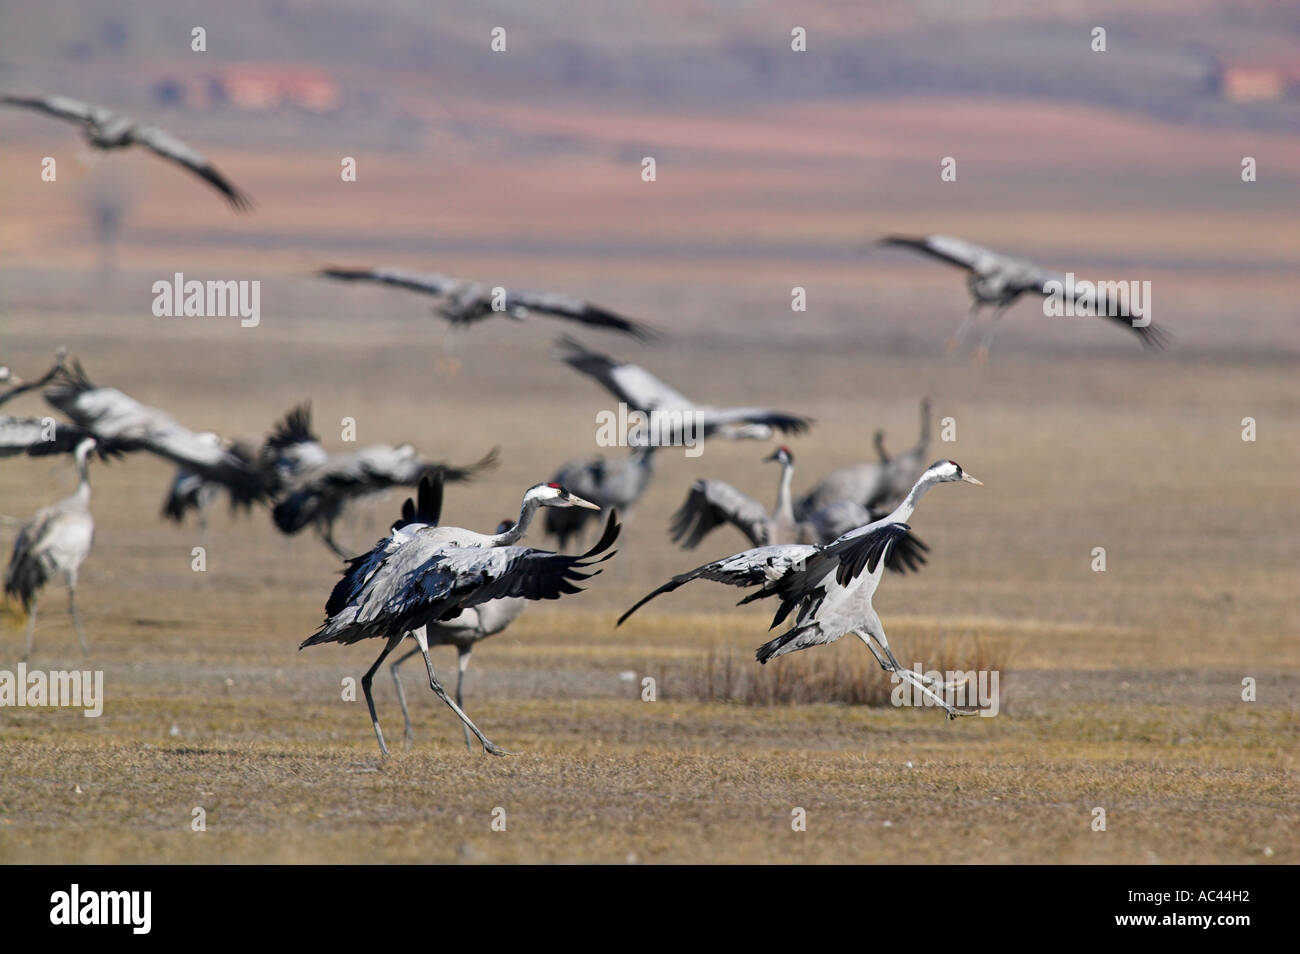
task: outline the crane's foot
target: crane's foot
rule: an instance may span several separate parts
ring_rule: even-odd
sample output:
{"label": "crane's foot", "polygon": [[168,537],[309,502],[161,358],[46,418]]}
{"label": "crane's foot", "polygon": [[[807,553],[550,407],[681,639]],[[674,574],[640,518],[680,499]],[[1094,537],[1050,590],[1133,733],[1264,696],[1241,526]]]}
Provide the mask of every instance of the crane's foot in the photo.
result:
{"label": "crane's foot", "polygon": [[484,751],[495,756],[507,756],[513,754],[489,741],[484,739],[483,744]]}
{"label": "crane's foot", "polygon": [[974,353],[974,362],[978,367],[987,364],[989,357],[989,349],[981,345]]}
{"label": "crane's foot", "polygon": [[444,375],[450,379],[454,380],[458,375],[461,365],[461,359],[443,356],[436,359],[434,369],[436,374]]}

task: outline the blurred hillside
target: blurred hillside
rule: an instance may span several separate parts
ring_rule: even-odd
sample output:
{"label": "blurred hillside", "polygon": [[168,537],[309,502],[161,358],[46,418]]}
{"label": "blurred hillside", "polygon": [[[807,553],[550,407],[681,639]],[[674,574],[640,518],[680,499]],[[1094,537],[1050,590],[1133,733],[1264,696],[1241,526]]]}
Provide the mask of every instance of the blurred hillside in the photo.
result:
{"label": "blurred hillside", "polygon": [[[1300,349],[1292,318],[1300,234],[1293,226],[1300,181],[1300,89],[1287,85],[1300,28],[1300,5],[1274,2],[908,2],[846,3],[674,2],[643,9],[597,3],[343,2],[339,0],[234,0],[224,3],[52,0],[0,8],[0,89],[78,95],[157,122],[198,146],[259,202],[255,214],[239,218],[187,174],[141,154],[88,157],[72,126],[13,109],[0,114],[0,310],[98,308],[146,316],[152,276],[235,267],[246,277],[282,276],[296,286],[273,299],[280,315],[328,319],[353,313],[427,316],[426,302],[379,290],[323,288],[307,275],[322,264],[387,262],[582,293],[681,333],[714,333],[734,315],[766,316],[771,337],[798,333],[787,317],[791,285],[806,284],[819,328],[866,336],[881,348],[930,347],[966,308],[960,276],[938,264],[865,249],[866,241],[890,232],[950,232],[1057,267],[1154,281],[1158,319],[1175,321],[1184,350],[1236,348],[1259,354]],[[60,160],[60,181],[42,184],[36,171],[47,154]],[[357,157],[359,181],[340,182],[340,157]],[[639,164],[649,154],[658,160],[658,182],[642,183]],[[958,159],[958,182],[939,182],[940,158]],[[808,29],[808,53],[790,52],[791,27]],[[190,28],[207,29],[207,53],[190,52]],[[489,51],[492,27],[507,28],[507,53]],[[1259,181],[1241,182],[1242,157],[1258,159]],[[1091,52],[1092,27],[1107,28],[1108,52]],[[116,281],[100,280],[93,268],[109,262],[125,270]],[[1041,341],[1064,343],[1073,332],[1044,330]]]}

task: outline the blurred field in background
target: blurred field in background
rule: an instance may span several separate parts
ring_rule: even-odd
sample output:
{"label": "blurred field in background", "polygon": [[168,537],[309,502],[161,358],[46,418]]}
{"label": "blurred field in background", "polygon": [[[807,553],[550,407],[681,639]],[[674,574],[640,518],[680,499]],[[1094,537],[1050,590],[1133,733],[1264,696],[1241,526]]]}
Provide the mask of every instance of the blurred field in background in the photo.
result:
{"label": "blurred field in background", "polygon": [[[689,554],[668,543],[667,520],[695,477],[720,477],[770,505],[777,479],[759,443],[711,443],[697,460],[668,452],[606,570],[582,596],[538,607],[474,652],[466,705],[490,738],[519,754],[503,761],[465,752],[454,717],[409,678],[417,746],[380,765],[362,704],[338,701],[340,679],[362,674],[380,647],[295,649],[317,624],[338,564],[314,538],[281,539],[264,513],[213,520],[205,575],[189,570],[197,533],[157,517],[171,469],[144,456],[92,469],[97,545],[83,571],[80,604],[110,698],[98,721],[69,712],[0,709],[0,860],[1207,861],[1298,861],[1296,836],[1300,405],[1296,387],[1300,156],[1292,103],[1227,104],[1205,85],[1205,50],[1262,55],[1294,24],[1282,5],[1242,4],[1229,25],[1216,5],[1155,5],[1140,18],[1118,3],[1067,16],[1002,5],[959,23],[885,3],[869,18],[829,4],[800,10],[811,37],[806,69],[786,62],[790,15],[763,3],[729,36],[723,11],[687,3],[635,24],[576,5],[570,34],[521,18],[501,67],[486,52],[487,27],[518,12],[385,4],[386,31],[340,5],[231,4],[233,31],[208,15],[209,59],[163,46],[189,34],[188,12],[146,17],[113,3],[78,24],[58,2],[45,13],[5,11],[0,87],[69,93],[116,104],[194,141],[260,205],[241,219],[188,177],[144,155],[84,161],[71,127],[6,110],[0,122],[0,362],[35,375],[65,343],[97,381],[169,410],[192,429],[257,436],[294,403],[310,397],[325,446],[341,451],[340,419],[355,417],[360,443],[410,440],[427,453],[465,463],[500,443],[502,467],[472,486],[448,488],[445,519],[480,528],[516,512],[521,491],[593,445],[605,393],[548,357],[559,323],[486,324],[456,343],[460,374],[435,373],[448,333],[418,295],[324,284],[309,276],[321,264],[397,264],[581,294],[665,329],[656,346],[585,334],[586,344],[641,363],[702,402],[770,405],[816,417],[814,431],[796,442],[796,490],[869,451],[876,426],[898,452],[913,444],[920,396],[957,422],[957,441],[932,444],[987,484],[936,488],[911,522],[932,556],[921,575],[886,579],[875,602],[900,661],[934,668],[942,646],[992,646],[1006,669],[999,717],[947,723],[936,711],[819,704],[761,706],[701,701],[696,679],[725,658],[747,665],[771,618],[767,607],[732,608],[740,593],[697,582],[658,600],[616,631],[616,615],[670,575],[745,545],[726,529]],[[1066,271],[1153,282],[1154,320],[1176,335],[1170,352],[1147,357],[1129,335],[1087,320],[1048,320],[1028,301],[1006,315],[988,368],[942,355],[942,340],[968,307],[960,274],[939,264],[862,247],[893,231],[953,233]],[[275,57],[327,68],[342,93],[338,109],[322,114],[159,105],[149,92],[157,77]],[[153,318],[151,284],[179,270],[188,278],[261,279],[263,324]],[[0,513],[23,516],[72,491],[67,462],[15,459],[0,464]],[[80,666],[61,592],[45,597],[33,665]],[[341,526],[341,539],[358,548],[378,538],[401,504],[396,494]],[[847,642],[773,664],[863,671],[867,650]],[[122,194],[120,239],[110,251],[93,240],[92,217]],[[375,692],[390,739],[400,734],[400,711],[384,674]],[[1080,55],[1096,13],[1110,28],[1112,53]],[[0,621],[0,666],[16,664],[22,629]],[[38,181],[43,155],[59,158],[58,183]],[[808,288],[808,313],[790,313],[791,286]],[[359,182],[338,181],[343,155],[358,158]],[[958,182],[939,183],[939,159],[957,157]],[[643,676],[660,680],[659,702],[638,701]],[[657,156],[659,181],[640,182],[641,156]],[[193,806],[208,808],[209,832],[188,831]],[[1089,831],[1092,807],[1107,807],[1109,832]],[[1258,159],[1259,182],[1240,181],[1241,157]],[[808,832],[790,832],[791,808],[808,809]],[[510,815],[506,834],[488,830],[496,805]],[[1240,702],[1245,676],[1259,680],[1258,702]],[[1094,546],[1107,548],[1107,573],[1089,570]],[[4,412],[46,413],[28,397]],[[1260,439],[1240,440],[1249,415]]]}

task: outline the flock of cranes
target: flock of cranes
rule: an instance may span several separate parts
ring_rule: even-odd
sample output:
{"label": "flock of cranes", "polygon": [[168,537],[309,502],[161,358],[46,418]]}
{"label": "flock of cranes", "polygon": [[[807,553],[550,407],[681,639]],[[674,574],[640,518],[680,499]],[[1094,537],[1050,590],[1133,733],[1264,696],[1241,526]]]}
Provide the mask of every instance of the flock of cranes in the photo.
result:
{"label": "flock of cranes", "polygon": [[[409,443],[330,452],[313,430],[309,403],[291,409],[258,444],[190,430],[165,411],[141,403],[119,389],[94,384],[80,363],[60,349],[50,370],[27,382],[0,366],[0,404],[38,391],[61,418],[0,415],[0,457],[71,454],[79,477],[77,492],[22,521],[5,577],[5,590],[28,612],[24,658],[31,655],[39,592],[48,581],[62,576],[82,652],[90,652],[76,605],[77,580],[94,538],[89,471],[92,459],[112,460],[148,452],[177,466],[161,511],[178,522],[195,513],[204,534],[209,507],[224,494],[234,509],[265,506],[280,533],[295,534],[309,526],[346,565],[325,603],[325,620],[299,647],[377,639],[383,647],[361,681],[378,747],[388,755],[372,692],[374,673],[410,637],[415,645],[390,664],[409,744],[413,730],[398,667],[418,652],[423,658],[430,688],[460,719],[467,745],[506,755],[475,725],[464,709],[463,682],[474,644],[507,628],[530,602],[577,594],[614,554],[622,523],[653,481],[659,449],[708,440],[764,440],[807,432],[811,418],[762,406],[720,407],[695,402],[643,367],[615,359],[566,336],[559,340],[557,359],[600,385],[628,411],[667,424],[652,433],[626,433],[624,456],[572,459],[523,493],[518,515],[486,533],[441,524],[444,484],[469,481],[497,464],[498,448],[466,466],[424,457]],[[773,629],[790,620],[789,628],[756,649],[758,663],[855,634],[885,669],[953,716],[969,714],[943,698],[951,686],[901,667],[871,602],[887,568],[900,573],[924,567],[930,549],[911,533],[910,521],[923,494],[941,482],[981,483],[950,459],[929,463],[931,403],[922,400],[919,442],[911,450],[891,458],[879,430],[874,436],[875,458],[833,472],[799,497],[794,494],[795,454],[783,444],[765,458],[781,467],[772,511],[730,484],[709,477],[695,480],[667,528],[673,541],[692,550],[718,529],[730,525],[751,547],[679,574],[641,599],[618,619],[619,625],[649,601],[698,578],[752,590],[739,603],[776,598]],[[397,268],[326,268],[317,273],[328,280],[378,283],[436,297],[436,313],[458,328],[499,315],[518,321],[535,314],[647,341],[657,335],[649,326],[603,307],[552,292],[530,292]],[[1056,274],[953,237],[889,237],[881,244],[915,250],[966,269],[973,306],[950,342],[958,347],[983,307],[995,309],[976,356],[985,357],[1002,313],[1025,292],[1046,296]],[[201,177],[239,211],[248,211],[252,203],[200,153],[156,126],[136,123],[102,107],[68,98],[4,95],[0,102],[78,123],[91,147],[107,150],[139,145]],[[354,556],[335,539],[335,525],[348,506],[396,487],[417,488],[386,536],[365,552]],[[604,530],[589,548],[577,556],[522,545],[539,509],[561,552],[595,520]],[[439,644],[457,647],[458,675],[454,700],[438,680],[428,649]],[[1160,347],[1167,335],[1102,302],[1095,313],[1133,331],[1145,347]]]}

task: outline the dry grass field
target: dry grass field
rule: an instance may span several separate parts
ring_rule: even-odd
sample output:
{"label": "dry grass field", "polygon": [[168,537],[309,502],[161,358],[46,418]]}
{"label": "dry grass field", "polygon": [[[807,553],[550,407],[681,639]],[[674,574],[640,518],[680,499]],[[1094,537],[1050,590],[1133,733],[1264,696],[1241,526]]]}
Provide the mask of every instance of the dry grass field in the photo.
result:
{"label": "dry grass field", "polygon": [[[694,582],[614,628],[619,613],[671,575],[745,546],[727,527],[689,554],[672,547],[666,525],[694,478],[717,477],[770,504],[778,480],[765,443],[712,441],[696,460],[669,451],[602,574],[581,595],[537,606],[473,653],[466,709],[509,758],[465,751],[458,722],[408,670],[416,743],[403,749],[400,712],[386,672],[374,684],[393,757],[380,759],[363,702],[342,700],[342,680],[363,674],[379,646],[296,648],[317,626],[340,565],[314,537],[282,538],[261,506],[244,516],[214,509],[204,573],[190,569],[198,532],[158,516],[171,467],[146,455],[91,467],[97,535],[78,593],[93,651],[82,660],[59,586],[44,594],[32,666],[103,670],[104,713],[0,707],[0,862],[1300,862],[1300,495],[1300,393],[1297,389],[1300,146],[1264,115],[1220,126],[1080,100],[914,91],[907,95],[687,96],[691,70],[677,70],[663,94],[526,95],[529,61],[488,81],[435,80],[412,51],[394,51],[391,70],[338,60],[346,108],[326,117],[158,107],[152,119],[195,140],[259,205],[239,218],[192,178],[144,155],[83,160],[72,129],[8,110],[0,123],[0,363],[34,376],[64,343],[97,381],[167,410],[192,429],[257,439],[290,406],[310,398],[325,447],[342,451],[341,419],[356,419],[359,443],[411,441],[430,456],[468,463],[499,444],[499,469],[446,492],[445,521],[481,529],[517,512],[521,492],[571,458],[594,453],[595,416],[611,399],[549,356],[558,322],[491,322],[453,341],[424,299],[392,290],[326,285],[309,274],[323,265],[395,264],[580,294],[664,329],[664,341],[643,345],[593,331],[587,345],[643,364],[703,403],[767,405],[815,417],[812,433],[794,440],[797,491],[835,467],[868,457],[876,426],[896,452],[912,446],[923,394],[957,434],[930,447],[985,481],[933,489],[910,523],[932,552],[923,573],[885,579],[874,601],[902,663],[995,665],[1002,673],[999,715],[947,722],[935,709],[782,700],[773,680],[870,676],[866,648],[849,640],[757,668],[751,652],[768,637],[769,606],[733,607],[739,592]],[[1168,352],[1145,355],[1131,336],[1092,320],[1050,321],[1028,300],[1010,310],[986,367],[941,348],[968,305],[960,275],[940,264],[863,245],[889,232],[948,232],[1082,274],[1152,281],[1154,319],[1175,336]],[[261,280],[262,323],[153,318],[151,284],[180,270],[188,278]],[[111,55],[43,67],[31,55],[0,67],[4,85],[143,97],[142,86],[104,86],[121,71]],[[0,460],[0,514],[23,518],[73,490],[66,459]],[[395,517],[402,495],[361,505],[339,528],[346,546],[368,547]],[[126,195],[113,266],[89,236],[92,197]],[[18,664],[23,622],[10,605],[0,615],[0,670]],[[910,4],[885,4],[873,43],[919,15]],[[620,65],[654,64],[661,50],[632,30]],[[339,182],[340,156],[358,156],[359,181]],[[357,26],[360,51],[397,38]],[[121,57],[151,55],[144,33],[132,33]],[[958,182],[937,181],[942,156],[959,157]],[[659,181],[640,182],[640,157],[659,156]],[[843,10],[819,3],[809,27],[833,23]],[[60,161],[57,184],[36,178],[44,155]],[[434,664],[454,683],[455,654],[438,648]],[[1241,157],[1258,157],[1259,182],[1240,181]],[[31,394],[3,413],[47,414]],[[718,12],[690,40],[710,50]],[[1197,117],[1228,116],[1228,104],[1199,102]],[[807,288],[809,311],[790,312],[794,285]],[[1092,60],[1061,60],[1059,83]],[[658,700],[640,701],[643,678],[656,679]],[[423,4],[391,6],[417,25]],[[1106,548],[1107,571],[1092,571],[1093,548]],[[961,31],[939,31],[936,60]],[[807,831],[792,831],[793,809],[806,809]]]}
{"label": "dry grass field", "polygon": [[[340,680],[364,672],[378,647],[295,649],[317,623],[336,565],[314,538],[281,539],[263,513],[213,520],[206,574],[189,570],[195,531],[164,526],[156,515],[169,468],[146,458],[93,469],[97,546],[84,572],[82,603],[108,702],[99,720],[66,711],[0,709],[0,858],[7,861],[1163,861],[1167,862],[1297,860],[1296,446],[1300,446],[1292,372],[1287,362],[1201,362],[1123,354],[1085,360],[1008,355],[982,370],[930,355],[865,362],[849,348],[812,347],[782,360],[749,343],[729,350],[725,373],[706,347],[640,348],[643,361],[672,359],[673,377],[719,400],[742,397],[771,375],[773,402],[816,415],[818,427],[795,451],[814,474],[866,451],[865,414],[907,443],[915,432],[913,395],[925,390],[958,425],[958,441],[937,446],[987,483],[937,488],[912,522],[934,551],[921,575],[886,580],[876,602],[903,663],[938,639],[991,641],[1005,669],[999,716],[946,722],[937,711],[832,705],[756,706],[691,701],[673,686],[720,648],[743,658],[765,637],[766,609],[731,609],[734,593],[698,583],[657,601],[616,631],[615,615],[667,575],[742,544],[722,531],[697,554],[674,552],[665,535],[667,516],[695,474],[720,476],[767,500],[775,482],[757,444],[711,444],[697,461],[668,454],[656,485],[629,521],[620,553],[583,596],[531,608],[513,628],[476,650],[468,684],[469,711],[511,758],[465,752],[454,718],[409,676],[417,744],[381,761],[361,702],[341,702]],[[454,383],[428,372],[437,334],[385,318],[362,340],[331,323],[314,336],[269,324],[203,352],[204,331],[104,315],[101,331],[82,331],[81,316],[10,315],[13,362],[38,366],[54,340],[77,340],[93,374],[167,407],[190,424],[253,431],[274,410],[310,392],[327,444],[336,419],[356,412],[364,441],[409,439],[458,461],[502,443],[503,466],[471,488],[449,489],[446,519],[482,527],[517,508],[518,491],[585,446],[583,435],[601,394],[545,358],[545,347],[520,331],[503,347],[472,350]],[[0,472],[2,511],[25,514],[71,487],[67,465],[9,460]],[[50,669],[83,665],[57,591],[41,616],[34,663]],[[367,509],[343,534],[357,543],[376,537],[397,499]],[[400,746],[401,718],[386,674],[376,682],[381,719]],[[847,643],[816,651],[857,666],[866,650]],[[5,662],[16,663],[22,633],[11,620],[3,636]],[[1248,413],[1260,422],[1260,441],[1243,444],[1238,421]],[[638,700],[643,675],[662,680],[659,702]],[[1091,547],[1107,547],[1108,572],[1090,571]],[[293,355],[296,387],[277,380],[284,355]],[[1107,808],[1108,832],[1090,831],[1091,809]],[[1258,679],[1258,702],[1240,701],[1244,676]],[[193,807],[207,810],[208,831],[189,831]],[[792,808],[808,810],[808,831],[791,832]],[[507,831],[490,830],[495,807],[507,810]],[[454,656],[442,649],[435,659],[451,675]]]}

